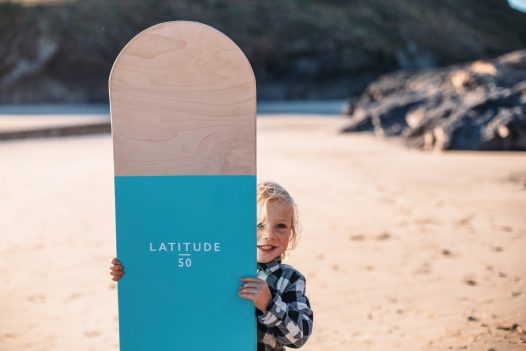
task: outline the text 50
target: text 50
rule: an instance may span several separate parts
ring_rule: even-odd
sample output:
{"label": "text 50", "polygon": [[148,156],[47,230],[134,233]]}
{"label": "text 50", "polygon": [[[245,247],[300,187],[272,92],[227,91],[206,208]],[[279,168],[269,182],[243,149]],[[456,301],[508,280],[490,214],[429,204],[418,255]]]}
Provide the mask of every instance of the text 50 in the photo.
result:
{"label": "text 50", "polygon": [[192,263],[191,258],[179,258],[178,261],[178,267],[184,267],[188,268],[191,267]]}

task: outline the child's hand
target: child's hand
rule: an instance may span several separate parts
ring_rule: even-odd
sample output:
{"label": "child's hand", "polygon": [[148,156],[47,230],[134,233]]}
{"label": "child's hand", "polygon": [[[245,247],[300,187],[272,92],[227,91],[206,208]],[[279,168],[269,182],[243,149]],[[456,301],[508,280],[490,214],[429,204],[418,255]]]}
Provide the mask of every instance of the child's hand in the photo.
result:
{"label": "child's hand", "polygon": [[112,279],[112,280],[117,281],[121,278],[124,273],[123,268],[123,267],[118,259],[114,257],[110,261],[110,275]]}
{"label": "child's hand", "polygon": [[242,278],[241,281],[247,283],[239,288],[239,293],[240,297],[252,300],[255,304],[256,308],[263,312],[267,312],[267,307],[272,298],[270,290],[266,282],[260,279],[256,278]]}

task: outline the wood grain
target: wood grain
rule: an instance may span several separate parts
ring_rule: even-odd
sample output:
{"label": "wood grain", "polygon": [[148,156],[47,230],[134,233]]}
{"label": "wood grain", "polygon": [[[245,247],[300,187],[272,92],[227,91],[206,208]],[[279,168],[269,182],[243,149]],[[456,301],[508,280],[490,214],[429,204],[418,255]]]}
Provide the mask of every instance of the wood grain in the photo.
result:
{"label": "wood grain", "polygon": [[131,40],[116,59],[109,81],[115,171],[115,176],[134,175],[256,175],[256,83],[250,64],[240,49],[227,36],[213,28],[197,22],[175,21],[164,23],[148,28]]}

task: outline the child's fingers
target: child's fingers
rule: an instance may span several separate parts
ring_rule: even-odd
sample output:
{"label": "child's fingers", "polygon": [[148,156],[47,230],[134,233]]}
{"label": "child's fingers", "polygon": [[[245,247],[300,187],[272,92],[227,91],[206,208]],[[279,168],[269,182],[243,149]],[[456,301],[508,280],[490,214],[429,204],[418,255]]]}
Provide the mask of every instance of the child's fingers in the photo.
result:
{"label": "child's fingers", "polygon": [[264,281],[258,278],[246,277],[245,278],[241,278],[240,281],[245,282],[260,282]]}
{"label": "child's fingers", "polygon": [[257,294],[261,291],[259,289],[255,288],[244,288],[243,290],[241,287],[238,291],[238,292],[243,293],[253,294]]}
{"label": "child's fingers", "polygon": [[121,276],[125,273],[122,271],[110,271],[110,275],[115,276]]}
{"label": "child's fingers", "polygon": [[255,297],[251,296],[245,296],[240,294],[239,297],[249,300],[255,303]]}
{"label": "child's fingers", "polygon": [[239,293],[242,294],[246,294],[250,295],[257,296],[261,293],[260,292],[258,289],[250,288],[249,288],[247,289],[239,290]]}
{"label": "child's fingers", "polygon": [[253,300],[257,297],[257,295],[253,293],[243,291],[239,291],[239,293],[238,293],[240,297]]}
{"label": "child's fingers", "polygon": [[261,287],[262,284],[261,283],[253,282],[248,282],[241,286],[241,288],[248,288],[250,287],[257,288]]}
{"label": "child's fingers", "polygon": [[109,265],[114,264],[119,264],[119,265],[121,264],[119,260],[115,257],[114,257],[112,258],[111,258],[109,263],[111,264]]}
{"label": "child's fingers", "polygon": [[111,265],[110,268],[111,270],[118,271],[122,271],[123,269],[122,265]]}

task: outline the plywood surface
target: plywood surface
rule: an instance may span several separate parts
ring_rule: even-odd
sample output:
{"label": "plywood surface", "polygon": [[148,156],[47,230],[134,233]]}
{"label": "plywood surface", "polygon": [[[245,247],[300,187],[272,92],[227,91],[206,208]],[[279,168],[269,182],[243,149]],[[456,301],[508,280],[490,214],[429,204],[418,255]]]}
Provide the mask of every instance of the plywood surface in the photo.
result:
{"label": "plywood surface", "polygon": [[138,175],[256,175],[256,135],[255,131],[256,93],[255,79],[249,62],[235,43],[222,33],[209,26],[195,22],[175,21],[160,24],[143,31],[128,43],[115,62],[109,81],[115,168],[115,176]]}

